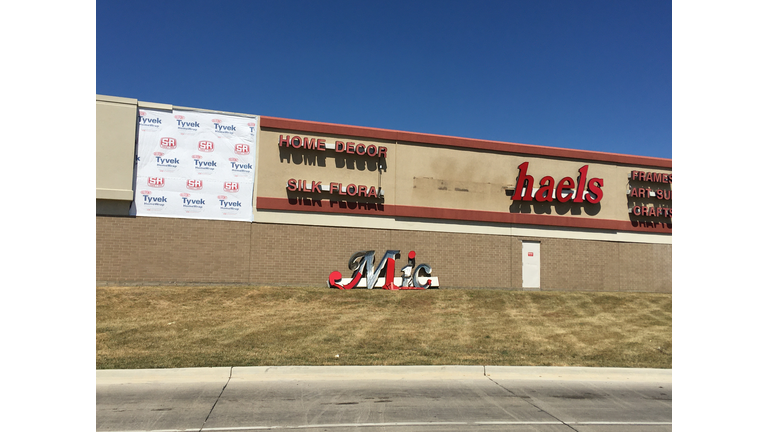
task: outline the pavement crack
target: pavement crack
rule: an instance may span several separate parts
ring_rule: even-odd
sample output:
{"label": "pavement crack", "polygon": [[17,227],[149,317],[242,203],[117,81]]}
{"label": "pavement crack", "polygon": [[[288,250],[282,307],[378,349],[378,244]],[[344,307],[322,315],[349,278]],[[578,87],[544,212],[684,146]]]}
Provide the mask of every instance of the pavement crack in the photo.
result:
{"label": "pavement crack", "polygon": [[511,390],[505,387],[494,380],[488,376],[484,374],[489,380],[509,393],[513,396],[521,399],[537,409],[542,412],[548,415],[565,426],[574,431],[578,432],[578,430],[574,428],[570,425],[565,422],[532,402],[529,397],[523,397],[516,394]]}
{"label": "pavement crack", "polygon": [[230,373],[228,378],[216,400],[213,404],[209,412],[200,428],[198,432],[202,432],[203,429],[210,416],[230,381],[232,376],[233,368],[234,367],[230,367]]}

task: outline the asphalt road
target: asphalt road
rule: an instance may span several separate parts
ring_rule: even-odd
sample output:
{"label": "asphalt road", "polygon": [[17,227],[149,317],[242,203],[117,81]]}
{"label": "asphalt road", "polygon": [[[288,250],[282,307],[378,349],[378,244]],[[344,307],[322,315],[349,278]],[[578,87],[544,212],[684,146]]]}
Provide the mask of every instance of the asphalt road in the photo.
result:
{"label": "asphalt road", "polygon": [[254,367],[113,371],[97,371],[96,405],[96,431],[229,431],[290,430],[343,432],[348,431],[567,431],[602,432],[609,431],[672,431],[672,370],[603,368],[562,368],[471,366],[409,366],[375,367],[333,366],[329,367]]}

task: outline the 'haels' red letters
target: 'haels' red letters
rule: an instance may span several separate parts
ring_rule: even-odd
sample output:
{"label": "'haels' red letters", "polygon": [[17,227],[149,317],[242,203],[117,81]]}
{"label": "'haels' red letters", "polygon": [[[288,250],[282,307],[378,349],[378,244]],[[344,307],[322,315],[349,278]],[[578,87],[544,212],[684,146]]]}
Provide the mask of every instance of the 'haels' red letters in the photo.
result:
{"label": "'haels' red letters", "polygon": [[[594,204],[600,202],[603,196],[602,188],[604,183],[602,178],[592,178],[587,181],[588,165],[582,166],[579,170],[578,184],[570,177],[564,177],[555,185],[555,179],[550,176],[544,176],[539,183],[540,187],[534,196],[533,189],[535,178],[527,173],[528,161],[518,165],[519,173],[518,178],[512,198],[513,201],[525,201],[552,202],[555,198],[560,202],[572,201],[576,203],[582,203],[586,197],[587,202]],[[585,189],[589,192],[584,196]],[[572,190],[576,187],[575,192]]]}

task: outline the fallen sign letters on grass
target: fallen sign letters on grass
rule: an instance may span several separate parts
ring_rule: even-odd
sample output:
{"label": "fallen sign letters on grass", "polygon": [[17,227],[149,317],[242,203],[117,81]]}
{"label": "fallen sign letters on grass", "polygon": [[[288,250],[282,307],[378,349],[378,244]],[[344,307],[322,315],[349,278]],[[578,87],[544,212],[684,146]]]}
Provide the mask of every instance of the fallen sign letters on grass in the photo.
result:
{"label": "fallen sign letters on grass", "polygon": [[[401,269],[403,277],[394,277],[395,267],[395,261],[399,256],[400,250],[387,250],[378,266],[374,267],[375,257],[375,251],[360,251],[352,255],[348,264],[349,269],[354,272],[352,278],[342,278],[341,272],[333,271],[329,276],[327,283],[330,288],[349,289],[358,287],[370,289],[378,287],[388,290],[415,289],[428,289],[432,287],[439,287],[438,277],[431,277],[432,269],[428,264],[415,265],[415,251],[409,251],[407,265]],[[379,278],[380,273],[385,269],[385,277]],[[422,271],[427,276],[419,276]]]}

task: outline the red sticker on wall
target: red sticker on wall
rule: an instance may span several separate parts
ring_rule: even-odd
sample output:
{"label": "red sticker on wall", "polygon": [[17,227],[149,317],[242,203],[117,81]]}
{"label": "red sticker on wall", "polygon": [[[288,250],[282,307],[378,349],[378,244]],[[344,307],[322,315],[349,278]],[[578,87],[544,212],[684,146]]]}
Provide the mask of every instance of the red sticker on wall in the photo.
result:
{"label": "red sticker on wall", "polygon": [[535,254],[532,252],[528,252],[528,256],[531,257]]}

